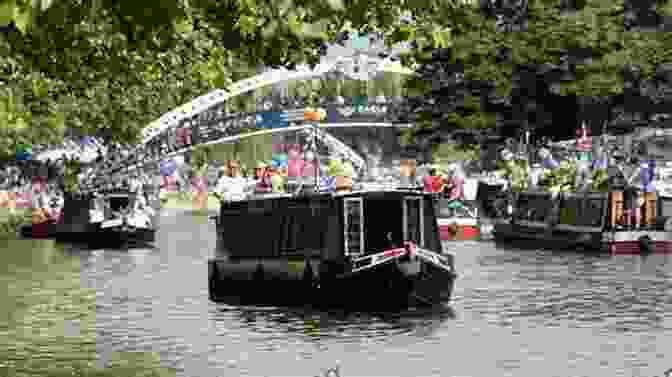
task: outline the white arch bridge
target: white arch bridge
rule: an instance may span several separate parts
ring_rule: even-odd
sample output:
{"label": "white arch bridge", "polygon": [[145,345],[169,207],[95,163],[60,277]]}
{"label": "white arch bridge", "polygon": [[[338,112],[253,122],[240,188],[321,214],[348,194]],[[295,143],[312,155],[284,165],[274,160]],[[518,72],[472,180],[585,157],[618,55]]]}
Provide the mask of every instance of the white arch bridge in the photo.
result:
{"label": "white arch bridge", "polygon": [[371,102],[356,99],[321,105],[326,115],[326,122],[320,123],[315,130],[316,122],[304,118],[305,108],[298,106],[279,112],[269,111],[241,114],[226,114],[223,103],[234,97],[261,87],[293,80],[313,79],[337,71],[355,79],[364,80],[372,72],[392,72],[402,74],[414,73],[391,60],[359,55],[353,57],[339,58],[334,61],[320,64],[313,69],[303,67],[296,70],[276,69],[235,83],[225,90],[215,90],[169,112],[147,126],[142,132],[142,141],[127,155],[119,156],[113,161],[107,160],[94,167],[92,175],[86,178],[82,185],[83,192],[95,191],[104,187],[115,174],[154,167],[163,159],[191,151],[197,146],[233,142],[241,139],[265,134],[313,129],[315,135],[327,141],[337,154],[350,158],[355,162],[362,159],[351,149],[318,129],[320,128],[343,127],[410,127],[411,125],[398,122],[398,110],[404,98],[378,99]]}

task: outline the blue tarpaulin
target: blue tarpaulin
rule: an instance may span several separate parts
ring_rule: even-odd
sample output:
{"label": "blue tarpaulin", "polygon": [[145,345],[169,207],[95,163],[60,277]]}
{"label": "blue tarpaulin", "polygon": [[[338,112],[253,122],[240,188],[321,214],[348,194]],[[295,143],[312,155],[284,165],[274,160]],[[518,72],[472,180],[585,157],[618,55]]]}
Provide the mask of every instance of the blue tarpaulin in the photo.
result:
{"label": "blue tarpaulin", "polygon": [[286,127],[288,124],[287,119],[287,115],[283,112],[277,112],[268,111],[264,112],[258,112],[256,116],[256,127],[264,129],[270,129]]}

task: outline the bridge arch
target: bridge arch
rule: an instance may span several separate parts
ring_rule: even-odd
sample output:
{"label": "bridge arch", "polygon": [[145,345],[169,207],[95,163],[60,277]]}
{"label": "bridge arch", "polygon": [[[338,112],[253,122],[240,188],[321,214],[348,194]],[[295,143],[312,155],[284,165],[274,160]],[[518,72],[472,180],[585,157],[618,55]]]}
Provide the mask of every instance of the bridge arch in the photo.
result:
{"label": "bridge arch", "polygon": [[[321,63],[313,69],[306,67],[301,67],[295,70],[279,69],[274,69],[234,83],[224,90],[218,89],[212,91],[176,108],[166,113],[143,129],[141,145],[145,144],[163,132],[177,126],[182,121],[198,114],[237,96],[257,89],[266,86],[289,81],[302,80],[323,76],[336,68],[344,72],[343,66],[353,62],[356,57],[342,57],[332,62]],[[415,72],[402,66],[399,62],[388,59],[369,59],[375,66],[372,72],[391,72],[409,75]]]}
{"label": "bridge arch", "polygon": [[[324,62],[311,69],[305,66],[292,70],[282,68],[271,70],[237,82],[224,89],[217,89],[197,98],[166,113],[143,129],[141,142],[132,150],[128,156],[116,161],[113,167],[108,169],[94,168],[93,175],[87,178],[84,187],[89,191],[94,191],[104,177],[128,167],[134,169],[157,161],[153,158],[148,161],[143,161],[143,150],[155,143],[157,136],[170,132],[186,122],[236,96],[273,84],[296,80],[303,80],[321,77],[334,70],[345,73],[348,77],[363,81],[367,79],[366,75],[358,75],[362,68],[370,73],[387,72],[409,75],[415,74],[412,70],[405,68],[397,61],[368,56],[362,57],[362,53],[352,56],[340,57],[328,62]],[[224,126],[225,134],[218,138],[217,143],[231,141],[242,137],[253,136],[259,132],[235,136],[244,128],[239,125],[232,127]],[[235,124],[254,122],[255,114],[228,114],[217,121]],[[185,148],[180,148],[179,152],[165,153],[163,157],[188,152],[198,145],[214,143],[210,140],[205,142],[199,142]],[[380,122],[367,122],[358,126],[366,126],[381,127]],[[391,124],[382,124],[382,126],[391,126]],[[358,124],[351,122],[351,127]],[[301,108],[299,113],[304,114]]]}

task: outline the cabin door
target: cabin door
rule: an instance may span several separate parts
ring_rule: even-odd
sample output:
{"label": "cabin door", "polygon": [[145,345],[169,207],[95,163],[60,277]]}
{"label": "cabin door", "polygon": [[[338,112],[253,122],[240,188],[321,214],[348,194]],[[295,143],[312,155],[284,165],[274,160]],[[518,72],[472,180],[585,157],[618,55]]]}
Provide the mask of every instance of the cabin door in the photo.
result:
{"label": "cabin door", "polygon": [[345,256],[349,255],[356,256],[364,254],[364,211],[362,198],[346,198],[343,200],[344,206],[344,228]]}
{"label": "cabin door", "polygon": [[403,230],[404,240],[413,242],[417,245],[424,245],[424,229],[423,206],[422,197],[416,196],[409,196],[404,197],[403,206]]}

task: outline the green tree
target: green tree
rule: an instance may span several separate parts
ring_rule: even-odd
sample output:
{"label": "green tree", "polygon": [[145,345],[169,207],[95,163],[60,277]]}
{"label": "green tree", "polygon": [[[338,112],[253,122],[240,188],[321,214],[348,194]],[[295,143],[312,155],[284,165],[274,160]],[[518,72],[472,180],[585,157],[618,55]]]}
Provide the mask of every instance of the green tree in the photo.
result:
{"label": "green tree", "polygon": [[[518,102],[519,127],[524,126],[524,113],[539,110],[539,104],[534,94],[534,87],[546,86],[549,91],[562,96],[613,102],[624,95],[642,96],[647,85],[655,87],[647,95],[652,102],[653,93],[660,95],[664,88],[658,80],[661,64],[671,60],[672,55],[668,47],[672,41],[670,33],[626,29],[624,21],[630,2],[603,0],[590,1],[569,12],[556,1],[546,0],[530,0],[525,19],[525,29],[517,32],[503,32],[495,19],[479,7],[443,8],[439,12],[445,20],[462,20],[451,24],[449,46],[443,49],[415,48],[411,56],[418,65],[419,78],[409,81],[407,87],[427,94],[426,101],[416,101],[407,111],[418,114],[415,120],[421,125],[410,136],[434,137],[437,132],[452,132],[462,129],[476,129],[477,134],[498,124],[496,114],[488,109],[500,107],[491,104]],[[641,74],[641,80],[628,92],[628,69],[630,65],[637,67]],[[668,2],[660,0],[656,5],[659,12],[666,12]],[[533,73],[524,75],[523,68]],[[543,80],[549,83],[539,86]]]}
{"label": "green tree", "polygon": [[[108,0],[65,1],[1,0],[0,5],[0,80],[4,90],[2,97],[0,154],[11,154],[11,146],[22,140],[40,140],[48,144],[62,137],[64,126],[80,130],[86,134],[99,134],[120,142],[135,142],[141,128],[167,111],[214,88],[222,88],[233,81],[250,76],[250,66],[293,66],[304,62],[316,64],[326,42],[335,39],[339,32],[354,30],[381,33],[395,40],[414,39],[421,45],[440,46],[446,43],[447,34],[429,21],[438,3],[430,6],[397,0],[378,2],[359,0],[345,4],[339,0],[323,2],[303,1],[258,2],[253,0],[196,0],[189,2],[169,0],[138,6],[137,2]],[[411,12],[419,18],[415,25],[408,25],[399,21],[402,15]],[[41,94],[34,96],[23,95],[33,86]]]}

